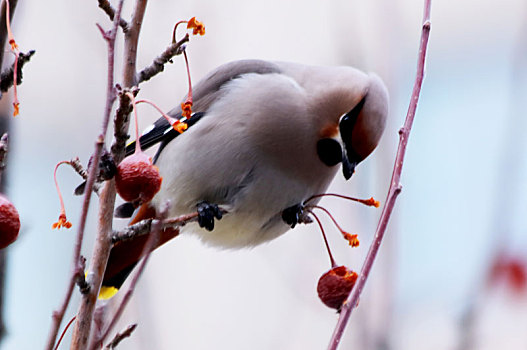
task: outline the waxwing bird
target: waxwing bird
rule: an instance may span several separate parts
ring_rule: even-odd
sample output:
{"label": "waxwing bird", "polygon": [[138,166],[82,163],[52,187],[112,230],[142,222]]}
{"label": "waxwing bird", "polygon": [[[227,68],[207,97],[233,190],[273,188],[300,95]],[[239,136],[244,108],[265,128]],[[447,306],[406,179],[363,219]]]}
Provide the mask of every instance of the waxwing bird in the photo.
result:
{"label": "waxwing bird", "polygon": [[[325,67],[257,60],[241,60],[220,66],[194,86],[194,113],[188,121],[189,129],[179,135],[163,117],[140,139],[143,149],[159,143],[159,148],[154,160],[163,179],[161,188],[151,202],[142,204],[135,212],[132,223],[153,216],[163,203],[170,201],[169,218],[198,211],[198,222],[188,224],[178,231],[162,232],[161,245],[178,234],[194,234],[207,244],[225,248],[251,247],[272,240],[306,219],[303,209],[304,202],[313,195],[324,193],[339,169],[347,180],[351,177],[356,166],[375,149],[384,130],[388,111],[388,94],[383,82],[375,74],[367,74],[350,67]],[[135,240],[118,243],[113,247],[102,286],[119,287],[138,261],[147,237],[142,235]],[[169,113],[172,117],[181,118],[181,111],[179,107]],[[118,211],[119,216],[124,216],[130,207],[125,204]],[[224,216],[218,206],[228,211]]]}

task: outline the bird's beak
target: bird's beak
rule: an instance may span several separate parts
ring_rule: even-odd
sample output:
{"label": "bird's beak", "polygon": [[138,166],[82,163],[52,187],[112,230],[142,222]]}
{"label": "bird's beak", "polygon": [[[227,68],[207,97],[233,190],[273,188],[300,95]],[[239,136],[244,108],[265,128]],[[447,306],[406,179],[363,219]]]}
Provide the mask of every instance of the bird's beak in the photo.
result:
{"label": "bird's beak", "polygon": [[356,153],[353,149],[351,141],[353,130],[357,121],[358,116],[361,112],[365,102],[365,98],[362,99],[354,108],[341,118],[339,125],[340,132],[344,147],[345,151],[343,153],[342,159],[342,163],[343,175],[347,181],[353,175],[355,167],[362,160]]}
{"label": "bird's beak", "polygon": [[343,152],[342,164],[342,168],[343,174],[346,180],[349,180],[353,174],[355,170],[355,168],[358,163],[359,162],[350,162],[345,152]]}

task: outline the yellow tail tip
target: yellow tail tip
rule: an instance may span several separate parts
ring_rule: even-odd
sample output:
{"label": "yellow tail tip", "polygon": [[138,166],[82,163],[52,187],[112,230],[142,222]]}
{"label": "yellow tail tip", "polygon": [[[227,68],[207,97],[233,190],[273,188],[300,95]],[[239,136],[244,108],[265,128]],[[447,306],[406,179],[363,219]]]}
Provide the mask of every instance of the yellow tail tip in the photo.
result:
{"label": "yellow tail tip", "polygon": [[[118,292],[118,288],[111,286],[101,286],[101,290],[100,288],[98,299],[102,300],[106,300],[111,298]],[[85,271],[85,278],[87,278],[88,273],[89,272]]]}
{"label": "yellow tail tip", "polygon": [[118,291],[118,289],[112,286],[102,286],[99,293],[99,299],[106,300],[112,298]]}

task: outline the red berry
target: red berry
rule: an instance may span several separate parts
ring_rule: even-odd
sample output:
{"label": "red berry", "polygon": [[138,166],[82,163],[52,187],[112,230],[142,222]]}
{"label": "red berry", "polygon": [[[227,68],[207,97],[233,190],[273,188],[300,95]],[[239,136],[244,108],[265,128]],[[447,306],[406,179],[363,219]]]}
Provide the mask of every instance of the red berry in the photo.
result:
{"label": "red berry", "polygon": [[0,195],[0,250],[6,247],[12,243],[17,239],[20,227],[20,222],[19,215],[16,209],[12,203],[6,198],[2,195]]}
{"label": "red berry", "polygon": [[358,275],[353,271],[344,266],[339,266],[333,268],[321,276],[318,283],[317,290],[320,300],[327,306],[339,310],[355,285]]}
{"label": "red berry", "polygon": [[115,178],[117,191],[124,200],[134,203],[144,203],[150,201],[159,190],[161,186],[162,178],[157,167],[152,163],[151,158],[142,152],[136,152],[123,160],[119,165],[117,169],[117,173]]}

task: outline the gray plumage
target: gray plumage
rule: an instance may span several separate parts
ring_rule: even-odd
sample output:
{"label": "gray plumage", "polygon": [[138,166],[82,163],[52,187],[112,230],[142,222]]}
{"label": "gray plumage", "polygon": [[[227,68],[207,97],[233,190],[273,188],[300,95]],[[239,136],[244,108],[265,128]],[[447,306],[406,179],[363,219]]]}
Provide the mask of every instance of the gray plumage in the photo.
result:
{"label": "gray plumage", "polygon": [[[317,67],[290,63],[247,60],[228,63],[216,69],[194,86],[194,112],[204,112],[204,117],[184,133],[168,143],[159,154],[156,163],[163,178],[161,190],[151,202],[156,208],[167,200],[171,202],[169,217],[195,212],[197,203],[206,201],[225,207],[229,213],[216,223],[212,233],[194,223],[183,227],[181,232],[195,234],[207,244],[228,248],[253,246],[275,238],[291,228],[282,220],[281,214],[284,209],[303,202],[311,196],[325,192],[341,165],[328,166],[322,162],[317,151],[317,142],[324,138],[334,139],[342,145],[343,152],[359,162],[370,154],[378,143],[384,129],[388,108],[388,97],[386,89],[379,77],[348,67]],[[339,119],[360,104],[350,135],[344,137],[339,132]]]}

